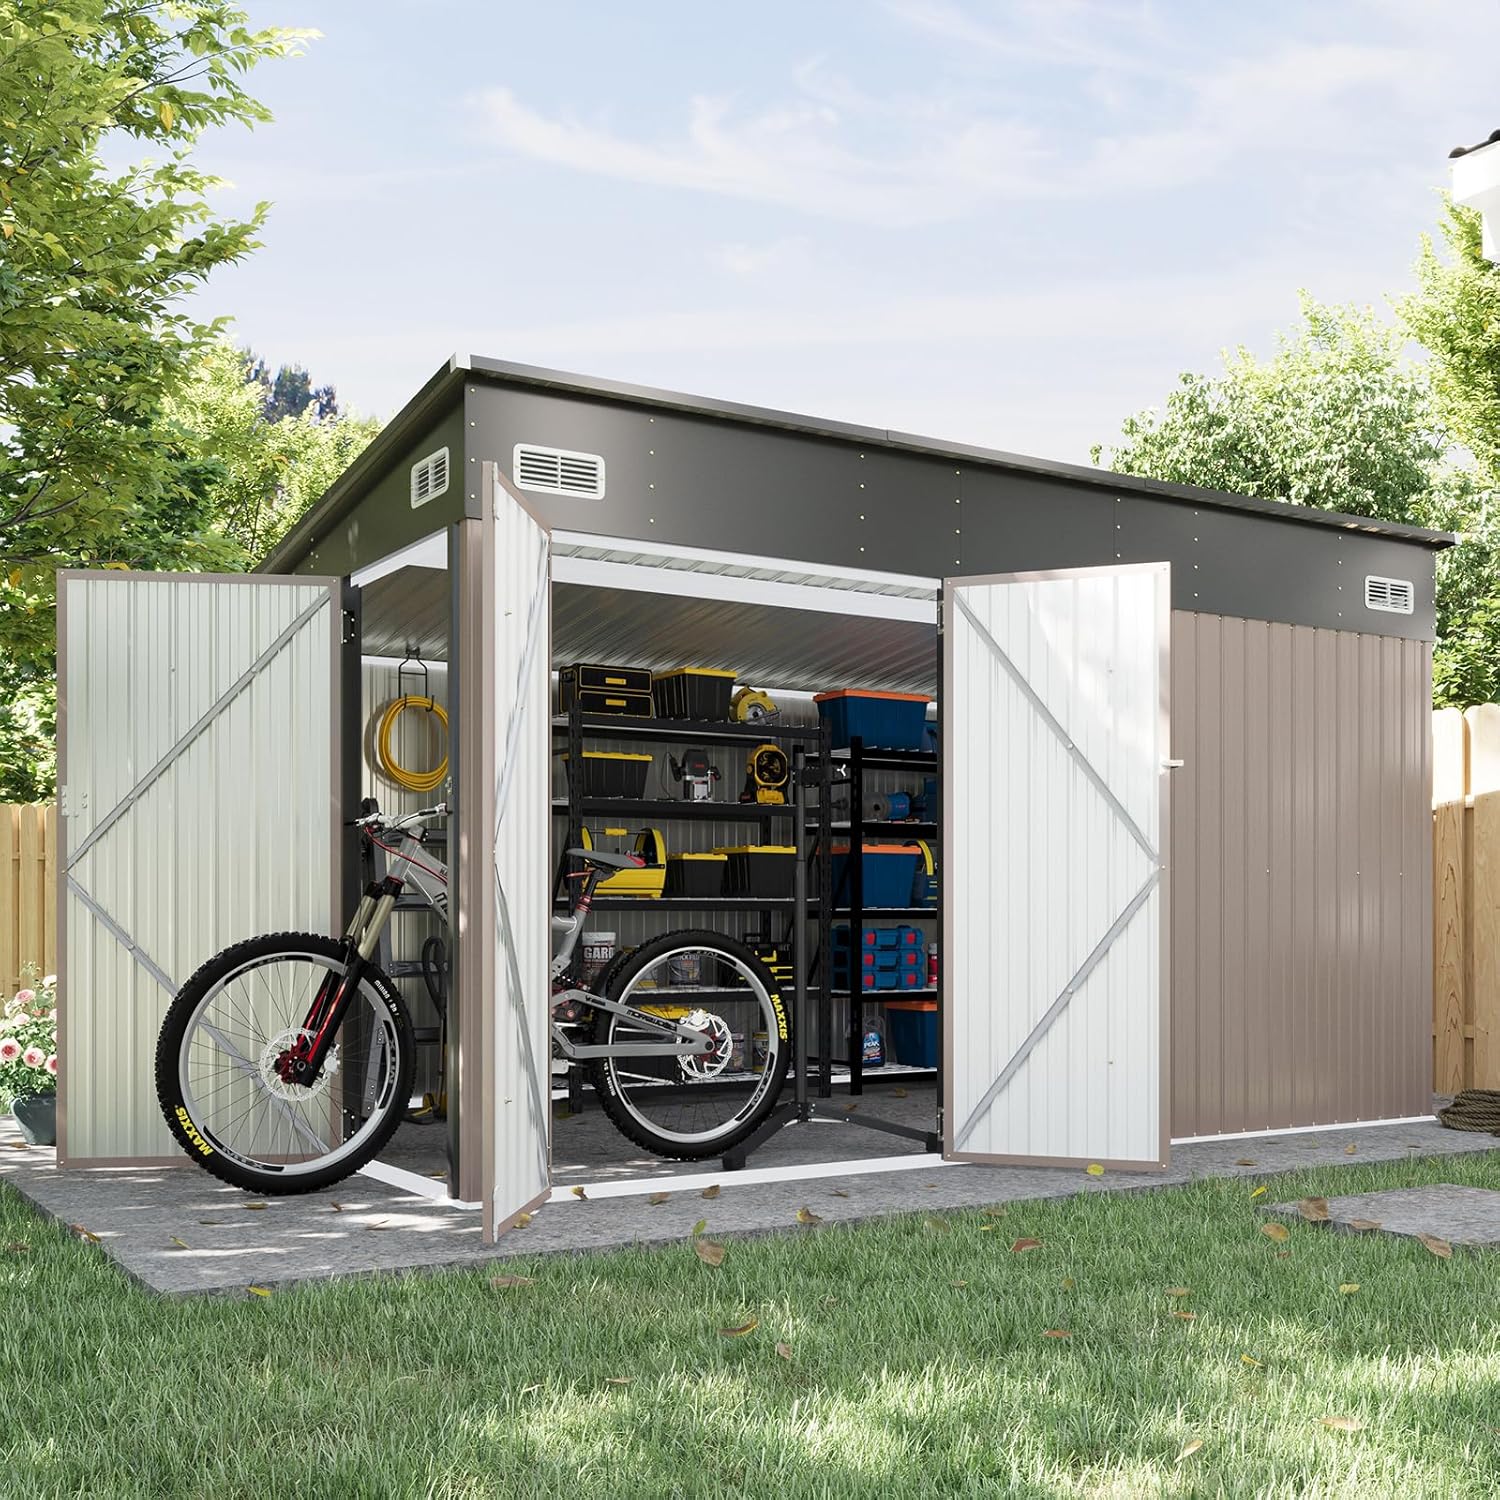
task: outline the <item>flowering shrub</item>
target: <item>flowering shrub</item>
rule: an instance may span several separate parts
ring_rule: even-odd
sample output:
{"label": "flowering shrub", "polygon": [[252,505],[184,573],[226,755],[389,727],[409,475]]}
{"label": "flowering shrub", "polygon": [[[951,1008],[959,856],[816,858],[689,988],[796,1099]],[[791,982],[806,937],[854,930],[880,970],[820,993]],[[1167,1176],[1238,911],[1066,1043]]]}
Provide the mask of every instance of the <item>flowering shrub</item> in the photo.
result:
{"label": "flowering shrub", "polygon": [[49,976],[36,988],[23,988],[0,1007],[0,1102],[6,1105],[16,1097],[52,1092],[56,1089],[57,1059],[57,1037],[54,977]]}

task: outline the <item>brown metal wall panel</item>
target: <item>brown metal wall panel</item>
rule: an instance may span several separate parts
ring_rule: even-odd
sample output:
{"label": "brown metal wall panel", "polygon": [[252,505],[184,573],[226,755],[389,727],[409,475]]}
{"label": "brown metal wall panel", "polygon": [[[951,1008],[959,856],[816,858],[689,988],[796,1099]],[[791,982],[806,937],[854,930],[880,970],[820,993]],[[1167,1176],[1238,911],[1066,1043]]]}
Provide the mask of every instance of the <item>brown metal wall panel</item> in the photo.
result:
{"label": "brown metal wall panel", "polygon": [[1172,1135],[1182,1137],[1414,1115],[1429,1109],[1431,1001],[1430,718],[1430,645],[1424,643],[1177,611],[1173,617],[1173,754],[1186,762],[1173,785]]}

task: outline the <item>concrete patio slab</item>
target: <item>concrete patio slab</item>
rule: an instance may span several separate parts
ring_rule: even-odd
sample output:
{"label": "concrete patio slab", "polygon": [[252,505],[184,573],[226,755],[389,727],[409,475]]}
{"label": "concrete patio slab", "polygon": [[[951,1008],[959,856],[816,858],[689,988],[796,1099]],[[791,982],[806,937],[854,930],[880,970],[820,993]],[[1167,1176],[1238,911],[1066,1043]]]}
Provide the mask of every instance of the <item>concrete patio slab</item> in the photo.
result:
{"label": "concrete patio slab", "polygon": [[[342,1275],[427,1271],[452,1266],[480,1266],[515,1256],[679,1242],[704,1218],[713,1234],[763,1233],[791,1228],[799,1207],[808,1206],[827,1224],[844,1224],[901,1213],[963,1208],[1092,1192],[1153,1189],[1210,1176],[1258,1176],[1296,1168],[1498,1151],[1496,1138],[1449,1131],[1432,1121],[1176,1145],[1170,1172],[1090,1176],[1080,1170],[944,1164],[938,1157],[913,1158],[910,1142],[837,1123],[793,1126],[768,1142],[743,1174],[719,1172],[716,1163],[665,1163],[635,1150],[593,1109],[556,1123],[553,1155],[558,1197],[496,1246],[483,1244],[478,1215],[359,1175],[326,1191],[293,1198],[256,1199],[190,1167],[57,1170],[51,1149],[23,1149],[13,1121],[0,1122],[0,1177],[55,1220],[85,1229],[126,1273],[158,1292],[247,1294],[248,1286],[277,1287]],[[424,1176],[442,1169],[443,1126],[404,1126],[382,1159]],[[857,1102],[857,1111],[929,1125],[935,1108],[931,1086],[913,1086],[904,1095],[871,1089]],[[755,1180],[771,1167],[805,1168],[818,1163],[817,1175],[789,1181]],[[700,1196],[706,1181],[721,1187],[710,1202]],[[570,1195],[574,1183],[588,1184],[585,1200]]]}
{"label": "concrete patio slab", "polygon": [[[1452,1184],[1444,1184],[1373,1192],[1327,1199],[1329,1228],[1350,1232],[1369,1232],[1354,1228],[1353,1220],[1378,1225],[1380,1232],[1413,1237],[1426,1234],[1456,1245],[1479,1247],[1500,1246],[1500,1191]],[[1287,1215],[1299,1215],[1297,1203],[1275,1204],[1267,1211]]]}

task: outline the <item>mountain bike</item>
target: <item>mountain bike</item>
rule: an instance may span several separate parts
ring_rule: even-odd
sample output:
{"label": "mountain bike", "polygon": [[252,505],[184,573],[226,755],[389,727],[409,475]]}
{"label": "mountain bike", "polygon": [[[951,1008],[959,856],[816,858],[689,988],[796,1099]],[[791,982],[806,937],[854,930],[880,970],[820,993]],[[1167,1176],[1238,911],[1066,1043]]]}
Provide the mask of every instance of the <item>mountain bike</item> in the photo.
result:
{"label": "mountain bike", "polygon": [[[249,938],[209,958],[176,993],[159,1034],[155,1067],[158,1097],[168,1125],[189,1157],[225,1182],[263,1194],[309,1192],[339,1181],[375,1157],[401,1122],[411,1102],[416,1050],[405,1002],[375,960],[379,938],[401,894],[410,886],[447,925],[449,869],[432,853],[427,824],[448,814],[442,804],[396,819],[372,811],[353,822],[364,840],[390,857],[386,876],[368,885],[341,938],[284,932]],[[569,913],[551,918],[556,946],[550,969],[550,1020],[553,1056],[585,1068],[608,1119],[631,1141],[666,1158],[695,1159],[718,1155],[751,1134],[774,1105],[789,1063],[788,1016],[773,975],[747,945],[716,931],[669,932],[615,958],[589,983],[581,982],[580,946],[598,882],[610,873],[645,863],[637,856],[570,848],[579,890]]]}

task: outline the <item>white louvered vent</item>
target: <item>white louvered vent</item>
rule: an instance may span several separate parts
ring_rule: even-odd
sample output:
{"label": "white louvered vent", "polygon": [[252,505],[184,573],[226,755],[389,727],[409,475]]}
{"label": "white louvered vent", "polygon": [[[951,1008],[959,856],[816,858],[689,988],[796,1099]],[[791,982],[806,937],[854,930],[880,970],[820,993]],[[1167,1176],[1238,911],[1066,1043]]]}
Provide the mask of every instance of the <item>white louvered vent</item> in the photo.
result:
{"label": "white louvered vent", "polygon": [[525,490],[596,500],[604,499],[605,490],[605,463],[601,455],[517,443],[513,455],[513,474],[516,485]]}
{"label": "white louvered vent", "polygon": [[445,446],[412,465],[410,473],[411,495],[411,508],[418,508],[447,491],[449,483],[449,449]]}
{"label": "white louvered vent", "polygon": [[1414,612],[1414,585],[1410,580],[1368,575],[1365,579],[1365,605],[1371,610],[1409,615]]}

